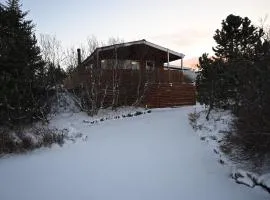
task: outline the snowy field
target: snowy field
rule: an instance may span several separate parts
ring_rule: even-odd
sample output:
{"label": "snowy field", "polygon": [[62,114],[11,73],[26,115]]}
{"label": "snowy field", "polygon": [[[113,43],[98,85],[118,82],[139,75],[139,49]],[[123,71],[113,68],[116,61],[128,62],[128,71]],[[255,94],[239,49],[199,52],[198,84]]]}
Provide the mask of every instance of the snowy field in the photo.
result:
{"label": "snowy field", "polygon": [[211,148],[201,140],[189,124],[188,114],[193,112],[194,106],[170,109],[155,109],[150,113],[137,116],[114,119],[112,115],[107,115],[107,120],[92,124],[93,119],[84,114],[79,112],[72,114],[66,113],[52,117],[50,127],[66,128],[71,134],[83,136],[74,142],[69,142],[62,147],[55,146],[51,149],[43,148],[27,154],[12,156],[0,159],[0,200],[15,200],[19,199],[36,200],[108,200],[179,200],[183,199],[192,200],[261,200],[270,198],[269,194],[259,187],[251,188],[237,184],[230,177],[231,170],[228,166],[219,164],[217,157]]}

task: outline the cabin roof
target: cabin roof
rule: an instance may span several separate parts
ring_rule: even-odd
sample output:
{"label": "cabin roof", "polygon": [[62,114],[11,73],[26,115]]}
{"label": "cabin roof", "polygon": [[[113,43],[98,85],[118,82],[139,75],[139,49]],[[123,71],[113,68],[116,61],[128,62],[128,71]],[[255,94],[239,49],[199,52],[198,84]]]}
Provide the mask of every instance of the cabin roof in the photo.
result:
{"label": "cabin roof", "polygon": [[81,63],[83,64],[94,63],[97,58],[100,60],[107,59],[113,59],[117,57],[117,59],[134,60],[157,60],[163,63],[167,62],[168,60],[168,54],[169,56],[169,62],[174,61],[179,59],[183,59],[185,55],[161,46],[155,44],[147,41],[143,39],[144,40],[141,40],[129,42],[117,44],[96,48],[94,52]]}

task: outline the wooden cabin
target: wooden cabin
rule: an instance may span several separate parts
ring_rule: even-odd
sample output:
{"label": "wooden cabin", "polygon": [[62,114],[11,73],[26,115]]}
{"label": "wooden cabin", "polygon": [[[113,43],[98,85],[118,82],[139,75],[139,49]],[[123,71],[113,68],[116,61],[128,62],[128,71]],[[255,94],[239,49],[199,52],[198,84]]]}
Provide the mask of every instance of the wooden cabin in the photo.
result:
{"label": "wooden cabin", "polygon": [[[184,54],[176,52],[158,45],[149,42],[145,40],[141,40],[131,42],[112,45],[98,48],[88,57],[82,63],[80,60],[80,50],[78,50],[78,67],[64,82],[65,87],[70,90],[77,91],[82,87],[87,91],[88,95],[91,100],[95,99],[98,106],[102,107],[128,105],[138,105],[146,107],[167,107],[185,105],[191,105],[195,104],[195,87],[191,80],[185,77],[182,70]],[[180,60],[181,66],[177,67],[171,67],[169,62]]]}

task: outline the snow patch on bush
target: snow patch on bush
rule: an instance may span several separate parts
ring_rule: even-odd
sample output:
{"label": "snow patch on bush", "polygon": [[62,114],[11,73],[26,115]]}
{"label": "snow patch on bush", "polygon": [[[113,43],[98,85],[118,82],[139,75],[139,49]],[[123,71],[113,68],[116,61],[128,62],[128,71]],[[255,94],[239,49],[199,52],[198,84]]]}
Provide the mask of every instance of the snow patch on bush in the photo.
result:
{"label": "snow patch on bush", "polygon": [[49,117],[53,117],[53,116],[61,114],[64,115],[64,114],[77,113],[81,111],[79,100],[74,95],[70,94],[67,90],[63,89],[62,89],[58,91],[52,100],[52,103],[50,112]]}
{"label": "snow patch on bush", "polygon": [[86,115],[88,114],[80,109],[80,104],[78,99],[70,93],[64,90],[58,93],[56,97],[52,106],[51,112],[49,116],[49,123],[47,126],[51,129],[63,130],[67,133],[67,137],[69,141],[75,142],[80,137],[83,141],[87,141],[87,135],[83,134],[91,126],[103,123],[108,120],[116,120],[128,117],[133,117],[152,112],[151,110],[147,110],[143,108],[127,106],[128,107],[119,107],[113,110],[111,107],[104,109],[100,109],[96,115],[92,116]]}
{"label": "snow patch on bush", "polygon": [[233,121],[235,118],[231,112],[229,111],[218,109],[212,110],[209,116],[209,120],[206,120],[206,116],[208,111],[205,107],[200,105],[196,105],[194,112],[190,113],[189,116],[190,123],[193,128],[199,136],[201,140],[207,142],[208,144],[213,150],[217,157],[217,159],[221,164],[225,164],[231,167],[231,176],[238,184],[242,184],[252,188],[256,186],[260,186],[261,187],[270,193],[270,174],[264,174],[262,175],[242,169],[243,164],[232,162],[220,149],[221,144],[223,144],[224,137],[228,134],[230,134],[233,128],[232,127]]}
{"label": "snow patch on bush", "polygon": [[208,111],[205,107],[200,105],[196,105],[194,111],[195,112],[190,113],[189,116],[189,120],[191,125],[198,135],[202,141],[203,141],[207,142],[209,146],[213,149],[213,151],[217,156],[218,159],[221,164],[228,163],[230,162],[223,154],[220,150],[220,142],[221,144],[225,134],[229,133],[231,129],[232,122],[234,118],[231,113],[230,111],[225,111],[220,109],[212,110],[209,116],[209,120],[206,120],[206,116]]}
{"label": "snow patch on bush", "polygon": [[74,143],[79,140],[86,141],[89,137],[84,133],[87,133],[90,126],[96,125],[100,123],[103,123],[108,120],[115,120],[137,116],[151,112],[151,110],[147,110],[143,108],[131,107],[120,107],[116,109],[108,108],[99,110],[98,114],[92,117],[88,116],[86,113],[81,111],[79,100],[65,89],[60,88],[51,101],[51,109],[46,122],[46,120],[37,122],[36,123],[26,127],[21,127],[17,130],[12,130],[0,127],[0,149],[0,154],[4,154],[24,152],[45,146],[45,147],[49,147],[55,144],[63,145],[65,143]]}
{"label": "snow patch on bush", "polygon": [[232,177],[236,182],[236,183],[243,184],[249,187],[261,186],[259,187],[261,187],[270,193],[270,174],[259,175],[255,173],[250,172],[240,169],[236,169],[238,170],[233,170],[231,175]]}
{"label": "snow patch on bush", "polygon": [[236,183],[243,184],[250,187],[254,187],[256,184],[254,180],[255,180],[257,175],[254,174],[243,170],[241,169],[236,169],[238,170],[233,170],[231,175],[234,180],[235,178]]}

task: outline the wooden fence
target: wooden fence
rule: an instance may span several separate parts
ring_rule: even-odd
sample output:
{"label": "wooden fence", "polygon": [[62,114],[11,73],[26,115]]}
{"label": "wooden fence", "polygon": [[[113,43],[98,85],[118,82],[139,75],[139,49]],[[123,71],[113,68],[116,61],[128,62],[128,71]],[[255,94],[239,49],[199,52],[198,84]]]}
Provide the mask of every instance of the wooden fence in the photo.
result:
{"label": "wooden fence", "polygon": [[183,83],[164,83],[162,84],[151,84],[148,89],[147,94],[143,102],[143,103],[146,107],[153,108],[171,107],[175,106],[188,105],[193,105],[196,103],[195,90],[195,86],[191,84]]}
{"label": "wooden fence", "polygon": [[[182,105],[190,105],[195,104],[195,87],[191,84],[185,83],[182,71],[172,70],[164,70],[162,68],[152,71],[146,71],[122,69],[116,70],[103,70],[98,72],[98,76],[91,71],[75,72],[68,78],[65,80],[64,84],[67,89],[74,90],[81,88],[86,88],[91,89],[94,80],[95,80],[96,87],[99,86],[95,95],[98,100],[98,106],[106,107],[111,106],[117,92],[117,105],[132,105],[140,99],[140,105],[150,107],[166,107]],[[112,87],[116,85],[118,86],[116,88]]]}

